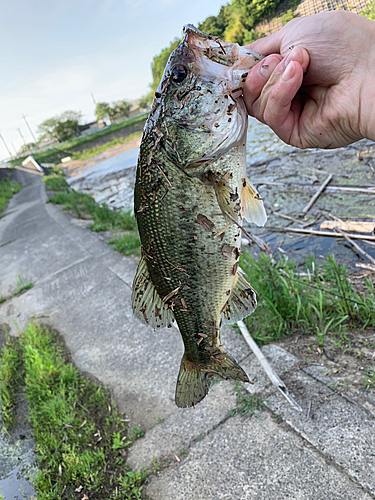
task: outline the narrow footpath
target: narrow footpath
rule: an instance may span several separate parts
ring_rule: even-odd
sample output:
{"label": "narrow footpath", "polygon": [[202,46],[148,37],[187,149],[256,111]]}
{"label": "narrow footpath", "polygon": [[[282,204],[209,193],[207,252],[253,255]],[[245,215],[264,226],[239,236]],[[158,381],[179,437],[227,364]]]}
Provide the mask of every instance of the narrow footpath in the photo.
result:
{"label": "narrow footpath", "polygon": [[294,411],[269,384],[241,335],[229,328],[223,332],[223,343],[242,365],[254,382],[251,391],[260,393],[270,407],[256,418],[231,417],[230,412],[236,404],[232,383],[223,381],[214,385],[205,400],[194,409],[177,409],[174,403],[174,393],[183,347],[179,333],[175,327],[156,331],[139,323],[131,313],[131,284],[138,263],[112,250],[98,235],[82,227],[58,206],[46,203],[45,185],[37,172],[17,169],[17,180],[25,186],[11,201],[0,223],[0,291],[4,296],[15,289],[18,275],[35,285],[32,289],[0,305],[0,328],[16,335],[25,328],[31,318],[36,316],[42,324],[49,325],[61,333],[77,367],[109,386],[120,410],[128,416],[130,423],[145,430],[145,436],[135,442],[130,451],[128,463],[134,470],[144,466],[152,468],[153,458],[167,465],[149,478],[143,490],[149,500],[278,500],[282,499],[315,500],[375,500],[375,391],[361,391],[354,397],[335,391],[334,381],[319,364],[301,368],[298,359],[276,345],[268,345],[262,350],[303,409],[303,414]]}

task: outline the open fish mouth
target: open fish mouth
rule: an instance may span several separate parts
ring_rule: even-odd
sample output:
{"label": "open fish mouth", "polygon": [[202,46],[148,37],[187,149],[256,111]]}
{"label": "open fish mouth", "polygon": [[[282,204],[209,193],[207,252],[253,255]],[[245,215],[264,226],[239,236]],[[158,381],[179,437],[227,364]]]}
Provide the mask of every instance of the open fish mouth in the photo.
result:
{"label": "open fish mouth", "polygon": [[210,60],[228,67],[238,64],[240,58],[241,62],[239,63],[246,67],[246,58],[251,58],[251,66],[248,67],[254,66],[254,61],[257,62],[263,59],[263,55],[246,47],[242,47],[237,44],[221,40],[217,37],[209,34],[204,33],[191,24],[184,25],[184,41],[194,50],[201,53]]}

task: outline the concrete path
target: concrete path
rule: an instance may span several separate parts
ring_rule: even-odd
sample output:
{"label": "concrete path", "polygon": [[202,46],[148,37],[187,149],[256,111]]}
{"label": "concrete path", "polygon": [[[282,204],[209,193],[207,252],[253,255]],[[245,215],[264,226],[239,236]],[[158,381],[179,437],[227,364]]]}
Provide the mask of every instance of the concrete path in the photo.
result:
{"label": "concrete path", "polygon": [[177,409],[174,404],[174,390],[183,348],[179,333],[175,328],[156,331],[142,325],[133,317],[130,304],[131,286],[137,263],[115,252],[96,234],[80,226],[78,221],[61,211],[60,207],[46,203],[44,184],[36,173],[17,171],[18,179],[26,185],[11,201],[4,218],[0,220],[0,294],[7,294],[15,289],[18,275],[35,284],[33,289],[0,305],[0,324],[6,324],[15,335],[26,326],[31,316],[36,315],[42,323],[50,325],[62,334],[77,366],[109,385],[121,411],[127,415],[132,423],[146,430],[145,437],[138,440],[131,448],[128,463],[132,468],[151,467],[153,458],[166,466],[150,478],[143,490],[150,500],[215,500],[228,499],[369,500],[375,498],[375,391],[349,397],[334,391],[334,380],[325,374],[324,367],[316,366],[300,369],[299,360],[276,345],[265,346],[263,351],[303,408],[303,414],[294,411],[269,384],[241,336],[232,329],[223,331],[223,344],[241,363],[255,384],[251,388],[268,401],[269,408],[256,418],[243,420],[229,415],[235,404],[232,383],[222,381],[214,385],[205,400],[194,409]]}

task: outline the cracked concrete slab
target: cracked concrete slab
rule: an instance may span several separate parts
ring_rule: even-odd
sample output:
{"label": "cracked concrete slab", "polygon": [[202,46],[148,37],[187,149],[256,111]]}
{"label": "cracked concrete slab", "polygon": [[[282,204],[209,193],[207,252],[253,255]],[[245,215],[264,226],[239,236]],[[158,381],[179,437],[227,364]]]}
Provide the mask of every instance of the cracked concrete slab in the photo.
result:
{"label": "cracked concrete slab", "polygon": [[[6,217],[0,221],[0,259],[7,259],[7,266],[0,266],[1,280],[11,286],[14,273],[28,272],[35,288],[0,305],[0,324],[7,324],[13,334],[24,328],[34,314],[61,333],[76,365],[109,386],[120,410],[129,416],[131,424],[146,429],[145,437],[136,442],[130,451],[129,462],[133,467],[150,466],[153,458],[167,458],[175,464],[150,479],[145,491],[151,500],[188,499],[200,500],[237,499],[366,499],[375,498],[373,473],[374,469],[374,421],[372,412],[333,391],[330,378],[320,378],[313,368],[309,371],[301,370],[298,359],[277,346],[265,346],[263,351],[304,410],[303,414],[294,411],[271,385],[241,336],[231,328],[223,330],[222,343],[241,363],[255,384],[249,390],[259,392],[268,402],[271,412],[281,415],[286,422],[278,426],[266,410],[258,419],[244,420],[228,416],[234,405],[233,384],[223,381],[213,386],[205,400],[195,409],[177,409],[174,404],[174,393],[183,347],[179,332],[174,327],[156,331],[139,323],[132,315],[130,300],[132,280],[137,266],[136,261],[116,253],[99,236],[76,224],[57,205],[45,204],[46,198],[40,177],[35,176],[24,189],[13,198]],[[372,409],[372,395],[367,395],[366,404]],[[184,448],[185,454],[175,459]]]}
{"label": "cracked concrete slab", "polygon": [[324,458],[295,433],[275,423],[269,413],[263,413],[261,417],[244,420],[238,417],[231,418],[213,431],[202,441],[198,442],[186,457],[177,466],[171,467],[152,479],[145,489],[146,494],[153,500],[178,500],[183,499],[206,500],[278,500],[282,499],[305,500],[368,500],[374,498],[334,467],[328,465]]}

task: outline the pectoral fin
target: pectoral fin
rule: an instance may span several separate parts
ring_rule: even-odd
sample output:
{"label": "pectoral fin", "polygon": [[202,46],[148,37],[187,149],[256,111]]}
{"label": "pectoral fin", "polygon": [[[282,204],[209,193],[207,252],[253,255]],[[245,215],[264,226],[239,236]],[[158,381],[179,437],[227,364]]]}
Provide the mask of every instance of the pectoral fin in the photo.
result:
{"label": "pectoral fin", "polygon": [[263,202],[256,189],[248,179],[244,178],[242,181],[241,202],[242,208],[242,216],[249,222],[253,222],[259,226],[264,226],[267,220],[267,217],[263,203]]}
{"label": "pectoral fin", "polygon": [[238,193],[233,191],[232,189],[223,177],[218,179],[214,179],[214,188],[216,196],[219,206],[223,213],[223,214],[228,213],[233,219],[237,221],[241,212],[241,202],[240,197]]}
{"label": "pectoral fin", "polygon": [[250,315],[255,309],[257,304],[255,292],[249,283],[237,272],[235,276],[234,283],[231,293],[221,312],[222,320],[224,324],[232,324]]}
{"label": "pectoral fin", "polygon": [[168,326],[173,322],[174,318],[173,312],[169,309],[165,309],[165,305],[153,284],[148,270],[146,261],[143,256],[140,262],[133,282],[132,299],[132,306],[134,315],[142,322],[156,328]]}

